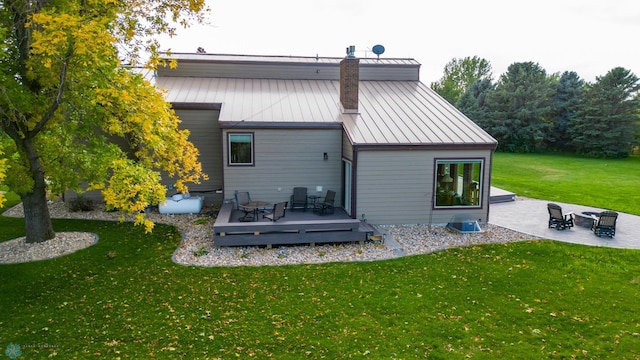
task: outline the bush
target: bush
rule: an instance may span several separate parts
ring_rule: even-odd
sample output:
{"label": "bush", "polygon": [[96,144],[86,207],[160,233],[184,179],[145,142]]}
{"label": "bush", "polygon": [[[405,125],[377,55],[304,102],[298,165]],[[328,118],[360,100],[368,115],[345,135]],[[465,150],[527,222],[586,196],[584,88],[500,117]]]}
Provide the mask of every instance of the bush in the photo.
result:
{"label": "bush", "polygon": [[94,209],[94,205],[93,201],[83,196],[79,196],[74,199],[70,201],[69,202],[69,207],[70,211],[74,212],[78,212],[91,211]]}
{"label": "bush", "polygon": [[199,257],[207,255],[209,253],[207,249],[203,246],[204,247],[201,247],[197,250],[193,252],[193,254],[195,257]]}

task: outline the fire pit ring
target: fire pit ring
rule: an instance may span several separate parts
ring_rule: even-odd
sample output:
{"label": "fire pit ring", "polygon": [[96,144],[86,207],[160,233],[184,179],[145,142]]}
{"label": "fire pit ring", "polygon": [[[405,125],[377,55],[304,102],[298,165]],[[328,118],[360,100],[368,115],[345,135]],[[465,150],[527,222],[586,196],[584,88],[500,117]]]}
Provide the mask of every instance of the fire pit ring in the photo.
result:
{"label": "fire pit ring", "polygon": [[589,211],[585,211],[580,214],[575,214],[575,225],[578,226],[590,229],[594,225],[592,224],[596,221],[600,214],[600,212]]}

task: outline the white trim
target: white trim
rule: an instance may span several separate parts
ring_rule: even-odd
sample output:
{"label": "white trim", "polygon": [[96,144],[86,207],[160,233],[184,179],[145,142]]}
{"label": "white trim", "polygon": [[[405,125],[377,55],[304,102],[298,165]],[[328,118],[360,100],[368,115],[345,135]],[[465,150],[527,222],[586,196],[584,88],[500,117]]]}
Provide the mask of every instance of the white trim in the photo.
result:
{"label": "white trim", "polygon": [[344,178],[343,189],[344,198],[344,202],[343,206],[346,212],[349,214],[351,213],[351,207],[352,185],[352,164],[350,160],[343,159]]}

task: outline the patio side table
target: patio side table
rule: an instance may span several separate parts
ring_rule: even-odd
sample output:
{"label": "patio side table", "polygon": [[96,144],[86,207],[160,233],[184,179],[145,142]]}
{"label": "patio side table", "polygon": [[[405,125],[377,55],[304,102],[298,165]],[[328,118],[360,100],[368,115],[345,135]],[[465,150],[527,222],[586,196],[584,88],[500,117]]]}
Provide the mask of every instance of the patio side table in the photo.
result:
{"label": "patio side table", "polygon": [[249,203],[252,208],[253,206],[254,217],[254,221],[259,221],[258,216],[259,212],[266,209],[266,207],[270,205],[270,203],[265,201],[253,201]]}
{"label": "patio side table", "polygon": [[318,195],[309,195],[307,196],[308,202],[311,206],[312,209],[315,209],[315,205],[316,205],[318,199],[322,197]]}

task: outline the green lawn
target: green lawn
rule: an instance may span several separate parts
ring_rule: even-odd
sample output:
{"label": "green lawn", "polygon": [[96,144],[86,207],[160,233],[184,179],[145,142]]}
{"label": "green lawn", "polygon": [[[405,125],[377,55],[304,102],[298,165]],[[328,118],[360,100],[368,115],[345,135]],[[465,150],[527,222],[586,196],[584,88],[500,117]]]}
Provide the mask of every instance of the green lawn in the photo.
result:
{"label": "green lawn", "polygon": [[5,203],[3,205],[4,207],[0,206],[0,211],[1,213],[4,209],[9,208],[16,204],[20,202],[19,196],[12,192],[8,191],[8,188],[5,186],[0,186],[0,191],[2,191],[6,192],[4,195],[5,199]]}
{"label": "green lawn", "polygon": [[493,165],[492,185],[515,193],[522,196],[592,206],[640,215],[640,157],[636,156],[625,159],[593,159],[567,155],[495,153]]}
{"label": "green lawn", "polygon": [[[379,359],[544,358],[640,358],[640,316],[636,306],[640,293],[640,251],[588,247],[554,242],[523,242],[504,245],[483,245],[385,261],[273,267],[201,268],[178,266],[170,259],[181,238],[173,227],[158,225],[151,236],[133,225],[98,221],[55,220],[57,231],[78,230],[97,232],[101,241],[92,247],[61,258],[26,264],[0,266],[0,348],[4,350],[10,344],[20,344],[23,358],[150,358],[221,359],[240,358],[314,359],[363,358]],[[23,220],[0,217],[0,242],[23,235]]]}

